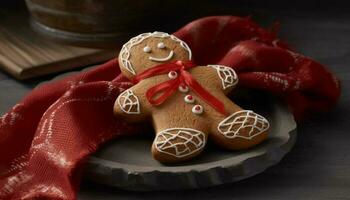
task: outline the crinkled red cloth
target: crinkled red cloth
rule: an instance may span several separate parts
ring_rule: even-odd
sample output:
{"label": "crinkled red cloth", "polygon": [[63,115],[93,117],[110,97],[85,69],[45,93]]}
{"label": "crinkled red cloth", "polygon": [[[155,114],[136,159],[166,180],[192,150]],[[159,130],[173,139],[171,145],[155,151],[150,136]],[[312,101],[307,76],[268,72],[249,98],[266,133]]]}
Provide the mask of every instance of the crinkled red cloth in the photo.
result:
{"label": "crinkled red cloth", "polygon": [[[120,121],[113,117],[113,103],[120,92],[132,85],[121,74],[117,63],[114,59],[90,71],[81,73],[56,81],[41,85],[35,89],[0,119],[0,199],[32,199],[38,197],[50,199],[75,199],[80,180],[80,171],[88,156],[92,153],[104,142],[125,133],[130,133],[136,131],[134,127]],[[291,51],[277,39],[274,32],[263,29],[249,19],[231,16],[222,16],[205,18],[194,21],[173,34],[188,43],[193,52],[194,62],[200,65],[213,64],[221,64],[235,68],[239,76],[239,86],[263,90],[283,97],[290,107],[296,118],[300,118],[310,111],[322,111],[330,109],[336,102],[340,94],[339,81],[320,64],[306,57]]]}

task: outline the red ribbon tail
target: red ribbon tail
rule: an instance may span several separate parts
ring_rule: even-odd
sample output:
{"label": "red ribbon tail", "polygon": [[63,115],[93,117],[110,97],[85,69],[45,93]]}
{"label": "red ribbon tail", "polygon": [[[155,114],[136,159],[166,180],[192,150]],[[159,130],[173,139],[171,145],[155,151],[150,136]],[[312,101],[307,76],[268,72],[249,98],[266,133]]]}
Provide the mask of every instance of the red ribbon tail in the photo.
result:
{"label": "red ribbon tail", "polygon": [[[159,105],[163,103],[169,96],[173,94],[180,84],[180,79],[178,78],[176,79],[167,81],[154,86],[147,90],[146,95],[147,98],[149,102],[153,105]],[[161,95],[157,97],[156,97],[159,93]]]}

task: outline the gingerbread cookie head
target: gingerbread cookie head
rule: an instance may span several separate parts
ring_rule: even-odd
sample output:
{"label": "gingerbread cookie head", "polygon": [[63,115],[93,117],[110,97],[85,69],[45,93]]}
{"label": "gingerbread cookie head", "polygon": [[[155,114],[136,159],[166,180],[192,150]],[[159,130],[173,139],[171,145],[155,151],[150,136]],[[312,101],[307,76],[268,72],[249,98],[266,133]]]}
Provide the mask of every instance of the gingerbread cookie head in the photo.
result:
{"label": "gingerbread cookie head", "polygon": [[187,44],[173,35],[167,33],[161,32],[155,32],[151,33],[144,33],[137,36],[131,39],[125,44],[123,46],[118,57],[120,68],[123,74],[130,79],[136,75],[151,67],[164,63],[170,62],[176,60],[191,60],[191,51]]}

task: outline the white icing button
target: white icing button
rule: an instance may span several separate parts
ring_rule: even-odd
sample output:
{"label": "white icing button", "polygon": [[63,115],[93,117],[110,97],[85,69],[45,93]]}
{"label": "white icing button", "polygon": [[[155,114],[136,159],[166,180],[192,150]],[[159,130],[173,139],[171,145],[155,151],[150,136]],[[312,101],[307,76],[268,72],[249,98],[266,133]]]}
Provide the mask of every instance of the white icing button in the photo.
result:
{"label": "white icing button", "polygon": [[180,85],[178,89],[179,89],[179,91],[183,93],[187,93],[189,91],[189,87],[185,85]]}
{"label": "white icing button", "polygon": [[171,79],[173,79],[177,78],[177,72],[173,71],[171,71],[168,73],[168,77]]}
{"label": "white icing button", "polygon": [[196,105],[192,107],[192,111],[193,113],[198,115],[203,113],[203,111],[204,111],[202,106],[200,105]]}
{"label": "white icing button", "polygon": [[184,97],[184,101],[187,103],[194,103],[195,100],[193,96],[191,95],[187,95]]}
{"label": "white icing button", "polygon": [[151,52],[151,48],[149,46],[145,46],[143,49],[144,52],[147,53]]}
{"label": "white icing button", "polygon": [[161,49],[165,48],[165,44],[162,42],[161,42],[157,44],[157,47]]}

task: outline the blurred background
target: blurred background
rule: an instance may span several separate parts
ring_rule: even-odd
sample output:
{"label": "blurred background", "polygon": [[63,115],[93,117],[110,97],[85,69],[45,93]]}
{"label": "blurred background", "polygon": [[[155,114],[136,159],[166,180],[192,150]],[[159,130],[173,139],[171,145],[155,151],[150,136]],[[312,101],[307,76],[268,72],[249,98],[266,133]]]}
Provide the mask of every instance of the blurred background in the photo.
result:
{"label": "blurred background", "polygon": [[[90,46],[112,47],[128,38],[141,32],[160,30],[172,32],[188,22],[200,17],[214,15],[241,15],[246,16],[250,15],[256,18],[265,17],[274,14],[283,14],[283,11],[293,11],[297,13],[305,11],[328,13],[330,14],[346,12],[348,11],[347,1],[315,1],[317,0],[287,2],[279,1],[227,0],[221,0],[213,1],[209,0],[197,1],[179,0],[175,1],[153,0],[134,1],[124,0],[25,0],[28,9],[31,15],[31,24],[33,29],[38,32],[53,39],[69,42],[75,44]],[[23,1],[13,0],[11,4],[16,4],[16,1],[23,4]]]}
{"label": "blurred background", "polygon": [[306,1],[299,0],[287,3],[283,1],[270,0],[266,1],[242,0],[231,1],[227,0],[207,0],[197,1],[179,0],[175,1],[153,0],[138,0],[134,1],[126,0],[2,0],[0,10],[0,68],[4,71],[17,79],[23,80],[94,64],[107,60],[115,56],[121,45],[131,37],[147,31],[163,31],[171,33],[192,20],[205,16],[216,15],[227,15],[250,16],[260,24],[267,27],[277,20],[279,21],[286,17],[304,15],[305,19],[315,16],[330,18],[343,15],[348,15],[348,1],[343,0],[327,1],[318,1],[314,0]]}

